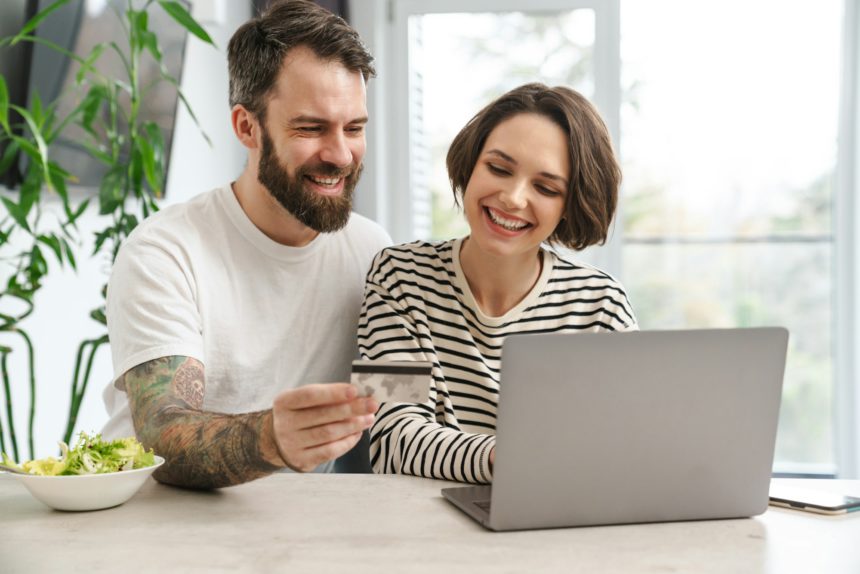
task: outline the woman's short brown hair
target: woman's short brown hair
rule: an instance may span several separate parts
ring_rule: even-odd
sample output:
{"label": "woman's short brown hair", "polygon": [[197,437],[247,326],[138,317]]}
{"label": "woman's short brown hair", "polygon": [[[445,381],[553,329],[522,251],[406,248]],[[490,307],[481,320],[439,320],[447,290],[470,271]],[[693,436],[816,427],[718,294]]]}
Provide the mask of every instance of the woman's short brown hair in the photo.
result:
{"label": "woman's short brown hair", "polygon": [[455,137],[445,160],[456,203],[464,193],[488,136],[500,123],[518,114],[533,113],[546,117],[559,126],[568,136],[568,151],[571,169],[563,217],[548,240],[579,251],[591,245],[604,243],[616,208],[621,177],[621,171],[614,154],[609,133],[596,108],[578,92],[565,87],[551,87],[538,83],[529,83],[509,91],[478,112]]}

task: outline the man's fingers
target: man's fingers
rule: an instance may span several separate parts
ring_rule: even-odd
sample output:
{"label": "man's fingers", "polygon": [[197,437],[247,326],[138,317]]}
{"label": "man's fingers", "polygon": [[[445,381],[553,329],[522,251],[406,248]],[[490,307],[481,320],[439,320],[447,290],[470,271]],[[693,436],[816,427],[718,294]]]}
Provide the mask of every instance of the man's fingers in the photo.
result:
{"label": "man's fingers", "polygon": [[308,385],[286,391],[278,395],[275,400],[275,405],[292,410],[297,410],[345,402],[357,397],[358,391],[354,386],[348,383],[323,383]]}
{"label": "man's fingers", "polygon": [[[371,426],[374,420],[374,414],[380,405],[371,397],[357,397],[357,388],[347,383],[309,385],[282,393],[275,399],[272,411],[275,439],[279,453],[288,466],[297,470],[310,470],[321,463],[339,456],[351,447],[341,450],[344,445],[356,443],[350,438]],[[327,452],[330,456],[320,459]]]}
{"label": "man's fingers", "polygon": [[361,437],[362,432],[360,431],[346,436],[334,441],[303,450],[296,458],[296,462],[292,465],[292,468],[303,472],[307,472],[312,470],[324,462],[335,459],[346,453],[356,445]]}
{"label": "man's fingers", "polygon": [[340,421],[354,417],[373,414],[379,409],[379,403],[371,397],[361,397],[340,404],[314,407],[292,412],[290,426],[298,430],[302,430]]}
{"label": "man's fingers", "polygon": [[369,414],[326,424],[319,425],[296,432],[293,441],[295,446],[301,449],[312,449],[329,443],[338,441],[348,436],[358,432],[359,433],[368,428],[372,425],[374,419],[373,415]]}

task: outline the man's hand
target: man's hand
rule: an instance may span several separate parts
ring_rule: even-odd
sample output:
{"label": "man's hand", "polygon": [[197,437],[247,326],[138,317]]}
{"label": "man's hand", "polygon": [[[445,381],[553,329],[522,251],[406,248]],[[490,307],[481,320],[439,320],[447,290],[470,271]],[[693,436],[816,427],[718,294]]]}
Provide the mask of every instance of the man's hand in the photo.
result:
{"label": "man's hand", "polygon": [[294,470],[306,472],[327,461],[332,460],[346,453],[358,442],[363,431],[372,425],[379,405],[372,397],[358,397],[358,391],[353,385],[346,383],[308,385],[283,392],[275,398],[272,411],[275,445],[285,464]]}

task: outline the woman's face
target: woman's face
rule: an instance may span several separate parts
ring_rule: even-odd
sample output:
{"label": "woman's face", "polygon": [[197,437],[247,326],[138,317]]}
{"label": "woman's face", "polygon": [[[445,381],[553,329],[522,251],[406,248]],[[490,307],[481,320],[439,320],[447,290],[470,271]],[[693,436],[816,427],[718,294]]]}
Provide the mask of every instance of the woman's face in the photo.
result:
{"label": "woman's face", "polygon": [[546,117],[531,113],[522,113],[509,118],[501,123],[490,133],[480,154],[464,193],[463,201],[465,214],[471,230],[471,239],[481,251],[497,256],[522,255],[537,251],[541,243],[550,237],[563,215],[570,174],[570,165],[568,153],[568,138],[562,129]]}

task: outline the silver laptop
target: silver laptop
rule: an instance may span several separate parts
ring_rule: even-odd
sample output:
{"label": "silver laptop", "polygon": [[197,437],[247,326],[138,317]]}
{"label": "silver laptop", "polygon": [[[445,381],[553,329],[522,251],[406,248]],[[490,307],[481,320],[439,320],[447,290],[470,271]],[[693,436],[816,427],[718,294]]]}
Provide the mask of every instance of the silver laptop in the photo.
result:
{"label": "silver laptop", "polygon": [[443,488],[442,493],[452,503],[491,530],[507,530],[745,517],[761,514],[767,507],[788,337],[784,328],[731,329],[524,335],[508,336],[503,347],[493,486]]}

